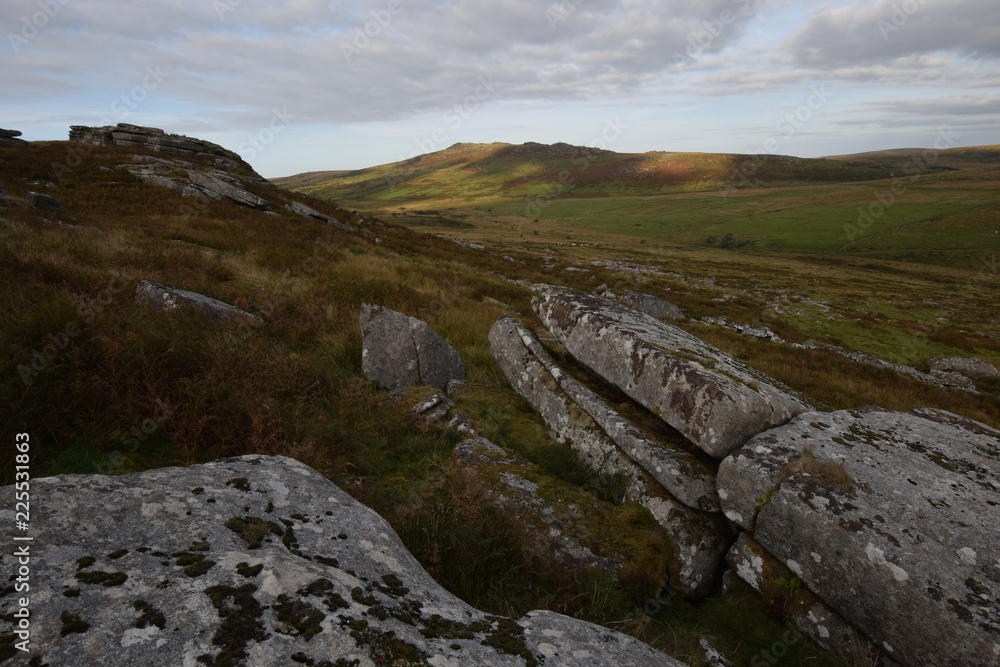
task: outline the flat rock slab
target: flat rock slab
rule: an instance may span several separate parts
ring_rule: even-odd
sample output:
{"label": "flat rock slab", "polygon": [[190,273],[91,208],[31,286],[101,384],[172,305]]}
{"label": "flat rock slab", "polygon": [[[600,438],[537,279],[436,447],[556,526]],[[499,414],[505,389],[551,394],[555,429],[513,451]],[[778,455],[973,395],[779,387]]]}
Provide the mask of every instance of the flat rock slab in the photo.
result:
{"label": "flat rock slab", "polygon": [[[703,461],[685,450],[657,440],[629,422],[586,386],[567,374],[554,362],[534,335],[512,318],[504,317],[495,322],[489,336],[494,358],[518,393],[538,412],[557,441],[572,441],[579,454],[590,462],[591,468],[619,473],[638,466],[677,500],[692,508],[711,512],[719,510],[714,471]],[[577,413],[582,409],[593,422],[586,424],[573,410]],[[586,432],[577,434],[569,431],[582,428]],[[642,477],[633,472],[629,477]],[[593,447],[584,444],[593,441]]]}
{"label": "flat rock slab", "polygon": [[634,309],[658,319],[662,319],[674,321],[686,319],[682,309],[670,302],[655,296],[629,289],[625,289],[619,294],[614,294],[609,291],[605,293],[606,298],[617,300]]}
{"label": "flat rock slab", "polygon": [[[31,651],[25,657],[41,664],[189,665],[406,664],[443,666],[552,664],[565,665],[683,665],[636,640],[607,629],[549,612],[532,612],[518,620],[488,615],[458,600],[434,582],[403,546],[387,522],[305,465],[284,457],[245,456],[187,468],[168,468],[122,476],[70,475],[33,480],[31,563]],[[10,615],[20,607],[14,595],[0,596],[0,637],[17,641]],[[16,571],[14,549],[4,549],[0,558],[4,572]],[[13,507],[4,507],[0,517],[10,525],[14,520]],[[4,497],[13,497],[13,487],[4,487]]]}
{"label": "flat rock slab", "polygon": [[135,292],[135,300],[139,303],[147,303],[164,310],[173,310],[182,306],[194,308],[207,314],[213,323],[219,323],[229,318],[236,317],[244,317],[254,319],[255,316],[231,305],[198,293],[147,280],[142,280],[137,285]]}
{"label": "flat rock slab", "polygon": [[667,422],[709,455],[722,459],[754,435],[766,429],[786,422],[795,415],[808,409],[808,405],[762,373],[679,328],[617,303],[581,291],[536,285],[532,306],[546,327],[575,358]]}
{"label": "flat rock slab", "polygon": [[346,231],[351,231],[351,227],[335,218],[321,213],[299,202],[294,201],[289,204],[284,205],[286,209],[298,215],[333,225]]}
{"label": "flat rock slab", "polygon": [[939,358],[929,360],[929,367],[932,372],[956,372],[965,375],[983,375],[995,377],[1000,375],[1000,371],[988,360],[978,357],[969,357],[967,358]]}
{"label": "flat rock slab", "polygon": [[360,322],[363,338],[362,369],[366,376],[380,387],[391,390],[413,386],[429,386],[444,390],[451,380],[463,380],[465,376],[465,367],[458,353],[423,321],[379,305],[367,303],[360,308]]}
{"label": "flat rock slab", "polygon": [[1000,663],[1000,432],[985,425],[944,411],[923,408],[906,413],[867,408],[857,411],[801,414],[787,425],[758,435],[721,464],[717,479],[722,506],[727,517],[754,532],[756,541],[795,573],[832,608],[903,665],[978,665]]}
{"label": "flat rock slab", "polygon": [[[675,556],[671,574],[676,586],[692,599],[700,599],[710,593],[731,540],[730,533],[720,517],[692,508],[718,509],[713,473],[708,466],[686,452],[669,450],[629,424],[595,395],[557,367],[531,333],[512,319],[506,317],[498,320],[491,329],[489,337],[494,357],[513,387],[539,414],[551,437],[558,442],[570,445],[589,469],[604,479],[617,475],[622,481],[622,499],[640,503],[649,510],[671,539]],[[660,469],[656,476],[644,470],[646,466]],[[686,499],[684,504],[670,494],[675,491]],[[644,467],[632,459],[642,459]]]}

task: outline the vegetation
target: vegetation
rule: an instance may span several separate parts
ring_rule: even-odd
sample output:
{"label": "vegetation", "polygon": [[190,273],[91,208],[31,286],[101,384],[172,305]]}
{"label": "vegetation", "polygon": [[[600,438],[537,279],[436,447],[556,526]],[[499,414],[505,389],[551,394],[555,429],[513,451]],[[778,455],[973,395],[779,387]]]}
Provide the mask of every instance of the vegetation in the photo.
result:
{"label": "vegetation", "polygon": [[[620,166],[613,154],[599,154],[571,194],[553,198],[539,215],[524,217],[524,198],[546,193],[541,175],[559,166],[559,155],[532,164],[496,145],[478,168],[479,190],[438,183],[468,163],[457,160],[437,176],[428,162],[382,193],[359,172],[341,175],[338,187],[354,187],[365,202],[379,202],[381,220],[347,197],[363,214],[262,184],[249,188],[270,202],[276,216],[214,200],[197,210],[176,193],[142,183],[119,165],[132,159],[133,150],[97,146],[76,168],[60,169],[74,149],[62,141],[0,149],[0,181],[19,203],[34,189],[61,198],[72,219],[12,204],[0,208],[0,387],[4,438],[30,433],[33,476],[69,473],[121,473],[250,453],[290,455],[315,468],[387,519],[424,566],[448,589],[489,612],[517,615],[538,607],[564,611],[632,634],[693,665],[703,664],[697,638],[707,635],[738,664],[747,664],[780,641],[787,629],[741,584],[694,606],[662,586],[664,547],[643,508],[614,505],[613,480],[596,479],[567,448],[552,442],[493,362],[486,334],[497,317],[510,312],[535,329],[529,290],[503,278],[558,283],[590,290],[600,284],[655,293],[680,305],[692,319],[683,326],[828,408],[937,406],[1000,427],[1000,402],[990,381],[980,380],[983,395],[946,391],[827,352],[761,342],[696,321],[709,314],[769,327],[791,343],[815,339],[921,367],[929,357],[980,355],[1000,365],[991,219],[967,212],[996,202],[995,167],[936,172],[911,185],[914,210],[941,218],[898,233],[935,251],[962,242],[971,261],[963,265],[956,250],[944,267],[870,258],[898,256],[905,244],[892,234],[867,235],[872,252],[841,249],[846,202],[868,201],[872,187],[847,180],[883,177],[891,165],[829,160],[802,169],[777,161],[757,171],[764,190],[741,188],[725,199],[706,188],[740,161],[700,155],[650,157],[661,174],[702,174],[697,178],[637,179],[628,191],[606,175]],[[400,402],[389,401],[362,376],[359,306],[373,301],[425,320],[461,353],[470,386],[455,400],[486,437],[537,465],[540,492],[586,499],[612,532],[593,548],[628,554],[626,576],[569,569],[529,548],[523,523],[492,508],[473,480],[450,462],[458,436],[410,418],[409,407],[427,393],[417,389]],[[163,312],[134,305],[131,294],[140,279],[161,281],[226,301],[261,317],[214,327],[196,311]],[[244,648],[232,638],[259,624],[244,588],[217,587],[209,593],[226,626],[212,641],[234,659]],[[284,534],[275,517],[234,517],[228,525],[252,546]],[[283,207],[294,199],[357,227],[354,233],[298,216]],[[787,647],[789,664],[840,664],[806,641]],[[392,223],[420,220],[422,228],[489,244],[488,253]],[[636,420],[655,427],[656,420],[605,387],[600,391]],[[81,583],[120,585],[118,573],[94,571],[80,574]],[[757,245],[722,249],[704,240],[729,234]],[[657,273],[638,273],[589,262],[637,262]],[[0,483],[13,482],[13,459],[3,460]],[[319,194],[332,193],[314,177],[299,184]],[[193,577],[212,562],[190,558]],[[243,565],[243,576],[255,577],[260,566]],[[466,145],[464,156],[487,150]]]}

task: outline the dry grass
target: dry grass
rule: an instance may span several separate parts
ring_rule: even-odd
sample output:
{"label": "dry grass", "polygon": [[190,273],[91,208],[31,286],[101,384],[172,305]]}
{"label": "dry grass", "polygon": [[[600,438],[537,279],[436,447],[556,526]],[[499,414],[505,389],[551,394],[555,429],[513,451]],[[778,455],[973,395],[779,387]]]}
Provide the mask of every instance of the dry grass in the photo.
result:
{"label": "dry grass", "polygon": [[847,493],[852,488],[853,482],[843,464],[829,459],[823,460],[817,459],[812,447],[807,445],[802,450],[800,455],[783,466],[776,481],[778,483],[796,474],[805,473],[816,477],[835,490],[840,493]]}

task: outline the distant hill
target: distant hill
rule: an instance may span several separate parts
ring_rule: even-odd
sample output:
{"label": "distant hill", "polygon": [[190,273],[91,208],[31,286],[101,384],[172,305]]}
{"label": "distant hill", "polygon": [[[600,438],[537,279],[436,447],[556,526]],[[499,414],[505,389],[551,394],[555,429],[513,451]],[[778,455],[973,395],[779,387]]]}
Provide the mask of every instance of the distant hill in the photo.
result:
{"label": "distant hill", "polygon": [[412,203],[420,201],[433,202],[435,206],[462,201],[528,197],[549,193],[554,182],[578,196],[599,196],[633,194],[659,194],[737,189],[748,187],[864,181],[889,177],[892,165],[874,164],[870,161],[846,161],[842,159],[809,159],[777,155],[757,156],[751,155],[653,151],[645,153],[621,153],[560,143],[549,145],[530,142],[519,145],[503,143],[478,144],[460,143],[443,150],[392,163],[354,171],[311,172],[273,180],[279,186],[349,205],[355,202]]}
{"label": "distant hill", "polygon": [[996,211],[1000,205],[1000,146],[965,147],[942,150],[907,148],[813,159],[786,156],[664,152],[618,153],[560,143],[550,145],[531,143],[461,144],[399,162],[353,171],[312,172],[274,180],[280,186],[371,214],[387,216],[409,227],[483,243],[518,243],[530,238],[547,242],[618,242],[692,248],[721,243],[748,251],[834,253],[962,267],[978,262],[973,257],[987,249],[1000,250]]}
{"label": "distant hill", "polygon": [[830,156],[830,159],[889,166],[920,160],[939,168],[962,169],[1000,165],[1000,145],[985,145],[983,146],[961,147],[938,150],[931,148],[904,148],[884,150],[837,156]]}

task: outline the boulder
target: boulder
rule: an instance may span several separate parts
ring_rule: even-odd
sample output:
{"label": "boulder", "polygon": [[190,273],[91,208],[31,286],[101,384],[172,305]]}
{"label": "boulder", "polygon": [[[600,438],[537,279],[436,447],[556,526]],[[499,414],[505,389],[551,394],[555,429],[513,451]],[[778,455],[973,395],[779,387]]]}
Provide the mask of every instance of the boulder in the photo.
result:
{"label": "boulder", "polygon": [[714,458],[723,458],[754,435],[770,427],[784,423],[810,406],[767,376],[683,330],[622,305],[581,291],[536,285],[533,308],[547,328],[575,358],[667,422]]}
{"label": "boulder", "polygon": [[5,188],[4,188],[2,184],[0,184],[0,200],[6,199],[10,196],[9,195]]}
{"label": "boulder", "polygon": [[360,321],[363,338],[362,369],[367,377],[381,387],[389,390],[413,386],[429,386],[444,390],[451,380],[464,379],[465,367],[457,352],[424,322],[379,305],[367,303],[361,306]]}
{"label": "boulder", "polygon": [[23,135],[21,131],[5,129],[0,129],[0,146],[11,146],[22,145],[28,143],[24,140],[17,138]]}
{"label": "boulder", "polygon": [[67,213],[62,201],[57,198],[45,194],[33,192],[28,192],[28,201],[30,205],[36,208],[57,213]]}
{"label": "boulder", "polygon": [[147,303],[167,311],[183,306],[194,308],[207,314],[211,321],[216,324],[233,317],[242,317],[253,319],[257,317],[229,304],[194,292],[147,280],[140,280],[136,287],[135,297],[136,303]]}
{"label": "boulder", "polygon": [[[691,599],[700,599],[711,591],[731,540],[729,531],[719,517],[692,509],[667,493],[659,482],[660,478],[683,495],[691,506],[717,507],[713,473],[706,465],[685,452],[668,450],[621,418],[591,392],[558,369],[531,334],[512,319],[504,317],[494,323],[489,336],[495,359],[514,388],[540,415],[551,437],[558,442],[570,445],[586,465],[603,480],[620,479],[621,499],[644,505],[671,538],[676,556],[671,579]],[[633,461],[587,411],[599,411],[616,435],[628,437],[627,444],[644,453],[639,458],[665,465],[656,479]],[[569,391],[585,398],[580,405],[570,398]],[[691,472],[688,480],[680,471]]]}
{"label": "boulder", "polygon": [[719,497],[726,516],[754,534],[756,542],[795,573],[822,600],[902,665],[990,664],[1000,659],[1000,431],[945,411],[923,408],[903,413],[871,407],[860,410],[801,414],[785,426],[760,434],[721,463],[718,476]]}
{"label": "boulder", "polygon": [[[34,541],[25,543],[31,562],[30,651],[24,658],[38,664],[85,664],[158,665],[419,664],[457,667],[466,664],[654,665],[676,667],[682,664],[634,639],[607,629],[550,612],[532,612],[517,620],[485,614],[459,600],[431,580],[384,520],[303,464],[285,457],[246,456],[185,468],[168,468],[121,476],[69,475],[32,480]],[[18,595],[0,596],[0,638],[15,643],[13,615],[20,609]],[[0,561],[5,572],[17,570],[15,549],[3,549]],[[0,517],[9,524],[14,521],[14,507],[0,508]],[[13,497],[13,487],[4,487],[3,495]]]}
{"label": "boulder", "polygon": [[624,288],[620,294],[614,294],[609,291],[605,292],[604,296],[618,301],[634,309],[644,313],[656,319],[676,321],[686,319],[683,311],[673,303],[652,295]]}
{"label": "boulder", "polygon": [[209,197],[215,199],[228,199],[236,203],[253,208],[264,210],[269,210],[269,202],[247,191],[238,181],[228,182],[214,176],[197,171],[189,171],[187,175],[194,187]]}
{"label": "boulder", "polygon": [[[632,470],[637,465],[675,498],[691,508],[707,511],[719,511],[714,470],[698,457],[671,443],[658,441],[626,420],[593,392],[556,365],[533,334],[510,317],[503,317],[495,323],[489,335],[494,358],[516,391],[538,411],[554,439],[560,442],[570,442],[582,457],[599,472]],[[586,423],[573,413],[582,409],[593,423]],[[637,470],[629,475],[638,479]]]}
{"label": "boulder", "polygon": [[985,359],[977,357],[970,357],[966,358],[945,358],[929,359],[930,372],[956,372],[967,376],[982,375],[995,377],[1000,375],[1000,371],[992,363]]}

